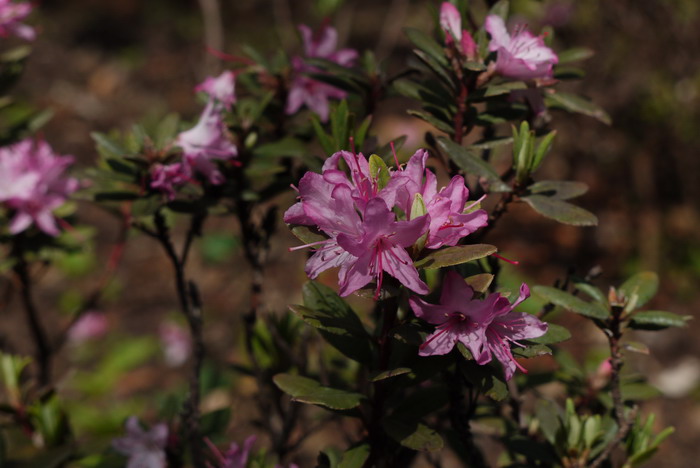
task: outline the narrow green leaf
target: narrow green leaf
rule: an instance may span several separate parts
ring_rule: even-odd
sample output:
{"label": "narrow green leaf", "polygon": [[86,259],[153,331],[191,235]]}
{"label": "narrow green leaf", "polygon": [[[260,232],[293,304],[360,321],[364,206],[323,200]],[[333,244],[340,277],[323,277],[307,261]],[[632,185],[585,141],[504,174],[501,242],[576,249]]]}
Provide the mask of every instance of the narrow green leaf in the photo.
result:
{"label": "narrow green leaf", "polygon": [[426,53],[418,49],[414,49],[413,52],[429,69],[433,71],[438,78],[439,78],[447,85],[451,88],[455,87],[452,77],[450,75],[442,65]]}
{"label": "narrow green leaf", "polygon": [[688,320],[692,319],[692,316],[686,315],[686,316],[664,311],[641,311],[634,314],[628,322],[628,326],[633,329],[650,330],[659,330],[671,327],[685,327]]}
{"label": "narrow green leaf", "polygon": [[510,7],[510,4],[509,0],[500,0],[494,4],[491,8],[489,14],[500,16],[505,22],[508,18],[509,11]]}
{"label": "narrow green leaf", "polygon": [[588,303],[568,293],[554,287],[542,286],[534,286],[533,293],[556,305],[584,316],[596,319],[603,320],[609,316],[609,312],[596,303]]}
{"label": "narrow green leaf", "polygon": [[121,157],[128,153],[127,151],[120,143],[104,134],[96,132],[92,132],[90,135],[97,144],[99,152],[106,156]]}
{"label": "narrow green leaf", "polygon": [[467,147],[468,150],[480,150],[495,149],[495,148],[513,143],[513,137],[500,137],[487,140],[481,140]]}
{"label": "narrow green leaf", "polygon": [[533,344],[535,345],[528,346],[524,348],[515,346],[511,350],[513,355],[517,357],[530,358],[545,355],[552,355],[552,349],[546,345],[542,344]]}
{"label": "narrow green leaf", "polygon": [[370,450],[369,444],[364,443],[347,450],[343,453],[338,465],[337,468],[362,468],[369,456]]}
{"label": "narrow green leaf", "polygon": [[327,239],[327,237],[323,236],[320,232],[307,226],[303,226],[295,226],[290,229],[293,235],[306,244],[311,244],[316,242],[320,242]]}
{"label": "narrow green leaf", "polygon": [[558,53],[558,65],[574,62],[585,60],[593,56],[595,52],[591,49],[583,47],[579,48],[572,48]]}
{"label": "narrow green leaf", "polygon": [[521,81],[516,81],[512,82],[508,82],[499,84],[493,84],[487,87],[484,93],[484,97],[492,97],[510,93],[511,91],[518,90],[526,89],[527,85]]}
{"label": "narrow green leaf", "polygon": [[486,273],[482,273],[468,277],[465,280],[468,285],[475,291],[478,292],[483,293],[487,291],[494,278],[494,275]]}
{"label": "narrow green leaf", "polygon": [[456,265],[483,258],[496,252],[497,248],[494,246],[486,244],[476,244],[472,245],[467,245],[444,248],[433,252],[414,263],[416,268],[434,269]]}
{"label": "narrow green leaf", "polygon": [[332,155],[335,151],[336,145],[332,138],[326,133],[319,119],[316,115],[311,115],[311,122],[318,141],[326,155]]}
{"label": "narrow green leaf", "polygon": [[292,137],[287,137],[280,140],[273,142],[260,145],[253,150],[253,154],[257,157],[262,158],[271,158],[288,156],[291,157],[300,157],[306,155],[307,151],[306,147],[302,141]]}
{"label": "narrow green leaf", "polygon": [[372,179],[377,180],[379,190],[383,189],[388,183],[390,179],[390,174],[389,169],[387,165],[382,158],[375,154],[372,154],[369,159],[369,165],[370,175]]}
{"label": "narrow green leaf", "polygon": [[452,134],[455,129],[442,120],[426,112],[418,110],[410,109],[406,111],[406,113],[415,117],[419,118],[424,121],[432,125],[437,129],[446,133]]}
{"label": "narrow green leaf", "polygon": [[170,113],[161,120],[156,129],[154,143],[157,148],[163,148],[174,140],[179,127],[179,115],[172,113]]}
{"label": "narrow green leaf", "polygon": [[633,382],[631,383],[623,383],[621,386],[622,397],[626,400],[645,400],[657,397],[662,394],[659,390],[651,385],[643,382]]}
{"label": "narrow green leaf", "polygon": [[547,180],[537,182],[527,187],[528,192],[531,194],[541,195],[561,200],[566,200],[577,197],[584,194],[588,191],[588,186],[584,183],[572,181],[552,181]]}
{"label": "narrow green leaf", "polygon": [[495,171],[489,164],[476,155],[460,145],[444,137],[438,137],[438,144],[440,147],[458,167],[468,173],[483,177],[489,181],[491,192],[507,192],[511,191],[510,187],[501,180],[499,175]]}
{"label": "narrow green leaf", "polygon": [[412,28],[404,28],[404,32],[408,38],[416,47],[430,56],[435,62],[446,68],[449,64],[444,52],[443,47],[438,44],[434,39],[418,29]]}
{"label": "narrow green leaf", "polygon": [[362,151],[363,146],[367,135],[367,133],[372,121],[372,115],[368,115],[361,124],[355,132],[355,144],[358,151]]}
{"label": "narrow green leaf", "polygon": [[346,100],[342,100],[337,106],[334,112],[331,113],[331,123],[332,135],[336,144],[335,150],[338,151],[348,149],[348,128],[349,114],[347,102]]}
{"label": "narrow green leaf", "polygon": [[605,295],[600,289],[588,283],[582,282],[574,282],[574,287],[580,291],[586,294],[604,307],[607,308],[609,304]]}
{"label": "narrow green leaf", "polygon": [[347,410],[358,407],[365,397],[361,394],[322,386],[320,383],[312,379],[300,376],[288,374],[278,374],[273,377],[274,384],[284,392],[291,396],[294,401],[317,405],[336,410]]}
{"label": "narrow green leaf", "polygon": [[545,95],[545,102],[548,107],[554,107],[561,108],[570,112],[578,113],[595,118],[610,126],[612,122],[610,116],[600,107],[592,102],[579,96],[572,94],[560,92]]}
{"label": "narrow green leaf", "polygon": [[625,308],[627,312],[643,306],[655,295],[658,289],[659,281],[658,276],[655,272],[644,271],[633,276],[623,283],[619,290],[627,300],[627,304]]}
{"label": "narrow green leaf", "polygon": [[436,431],[419,422],[409,422],[390,418],[384,421],[383,426],[388,435],[397,442],[403,446],[418,451],[434,451],[441,450],[444,444],[442,439]]}
{"label": "narrow green leaf", "polygon": [[552,344],[562,342],[567,340],[571,338],[571,332],[566,328],[562,326],[552,323],[548,323],[548,330],[543,336],[536,338],[529,339],[528,341],[541,344]]}
{"label": "narrow green leaf", "polygon": [[555,137],[557,133],[555,129],[541,139],[535,152],[532,160],[530,164],[530,172],[534,172],[541,164],[551,147]]}
{"label": "narrow green leaf", "polygon": [[381,372],[375,373],[370,377],[371,382],[375,382],[387,379],[406,374],[411,372],[411,369],[406,367],[402,367],[393,369]]}
{"label": "narrow green leaf", "polygon": [[578,226],[593,226],[597,225],[598,221],[595,215],[584,209],[564,201],[550,197],[541,195],[528,195],[520,198],[527,203],[536,211],[546,217],[557,221],[564,224],[568,224]]}

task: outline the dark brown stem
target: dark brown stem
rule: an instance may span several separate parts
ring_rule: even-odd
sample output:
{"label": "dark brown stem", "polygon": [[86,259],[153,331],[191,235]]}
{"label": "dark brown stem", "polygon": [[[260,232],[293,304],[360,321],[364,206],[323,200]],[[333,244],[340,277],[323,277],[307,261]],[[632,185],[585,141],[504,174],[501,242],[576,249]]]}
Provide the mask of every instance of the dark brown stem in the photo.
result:
{"label": "dark brown stem", "polygon": [[21,298],[25,311],[28,326],[32,335],[36,351],[35,358],[39,370],[38,377],[40,385],[45,386],[49,385],[51,380],[51,369],[52,351],[48,338],[39,318],[39,314],[32,298],[32,286],[27,263],[23,253],[19,245],[22,239],[18,239],[15,251],[16,263],[14,266],[14,271],[20,281]]}

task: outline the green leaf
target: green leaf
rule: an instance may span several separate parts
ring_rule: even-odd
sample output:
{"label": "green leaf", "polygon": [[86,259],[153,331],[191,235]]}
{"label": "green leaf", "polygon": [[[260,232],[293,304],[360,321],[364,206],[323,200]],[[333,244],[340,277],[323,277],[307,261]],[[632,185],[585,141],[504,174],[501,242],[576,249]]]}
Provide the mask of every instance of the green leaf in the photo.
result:
{"label": "green leaf", "polygon": [[468,150],[482,150],[493,149],[502,146],[510,144],[513,142],[513,137],[500,137],[487,140],[481,140],[467,147]]}
{"label": "green leaf", "polygon": [[622,396],[624,400],[645,400],[657,397],[662,393],[656,388],[644,382],[633,382],[631,383],[622,383],[621,388]]}
{"label": "green leaf", "polygon": [[121,159],[115,158],[107,158],[106,161],[107,165],[114,171],[123,174],[134,176],[138,174],[137,168]]}
{"label": "green leaf", "polygon": [[686,316],[664,311],[641,311],[634,314],[628,322],[628,327],[635,329],[648,330],[659,330],[671,327],[685,327],[688,320],[692,319],[692,316],[686,315]]}
{"label": "green leaf", "polygon": [[659,281],[658,276],[655,272],[641,272],[633,276],[623,283],[619,290],[627,300],[627,304],[625,308],[627,312],[643,306],[655,295],[658,289]]}
{"label": "green leaf", "polygon": [[564,224],[579,226],[593,226],[597,225],[598,221],[596,216],[588,211],[575,205],[569,203],[558,199],[542,195],[528,195],[520,198],[527,203],[536,211],[546,217],[557,221]]}
{"label": "green leaf", "polygon": [[508,18],[509,10],[510,5],[509,0],[500,0],[494,4],[491,8],[489,14],[500,16],[505,22]]}
{"label": "green leaf", "polygon": [[155,132],[155,141],[154,141],[156,148],[163,148],[175,139],[179,125],[179,115],[172,113],[165,116],[158,125]]}
{"label": "green leaf", "polygon": [[512,352],[513,356],[525,358],[530,358],[545,355],[551,355],[553,351],[549,347],[543,344],[536,344],[522,348],[517,346],[512,348]]}
{"label": "green leaf", "polygon": [[473,245],[467,245],[444,248],[433,252],[414,263],[416,268],[434,269],[456,265],[483,258],[496,252],[497,248],[494,246],[486,244],[477,244]]}
{"label": "green leaf", "polygon": [[273,381],[281,390],[291,396],[295,401],[322,406],[334,410],[347,410],[358,407],[365,397],[361,394],[322,386],[320,383],[312,379],[300,376],[282,373],[274,376]]}
{"label": "green leaf", "polygon": [[607,299],[604,293],[598,288],[588,283],[582,282],[574,282],[574,287],[578,290],[586,294],[607,309],[608,305]]}
{"label": "green leaf", "polygon": [[551,148],[555,137],[556,137],[557,131],[553,130],[541,139],[535,152],[532,160],[530,164],[530,172],[534,172],[541,164],[547,154]]}
{"label": "green leaf", "polygon": [[434,451],[441,450],[444,444],[442,439],[436,431],[419,422],[409,422],[404,420],[389,418],[384,421],[383,426],[388,435],[397,442],[403,446],[418,451]]}
{"label": "green leaf", "polygon": [[432,125],[437,129],[446,133],[452,134],[455,131],[452,127],[442,120],[426,112],[418,110],[410,109],[406,111],[408,114],[418,118]]}
{"label": "green leaf", "polygon": [[332,134],[336,144],[335,150],[337,151],[349,149],[348,144],[349,129],[348,124],[350,118],[348,109],[347,100],[342,100],[331,114],[331,124]]}
{"label": "green leaf", "polygon": [[502,372],[491,366],[483,366],[478,364],[472,360],[468,360],[462,368],[462,373],[465,378],[474,385],[475,389],[480,393],[485,395],[493,400],[500,401],[504,400],[509,394],[507,386],[502,376]]}
{"label": "green leaf", "polygon": [[482,273],[468,277],[465,280],[468,285],[476,292],[485,293],[492,282],[494,278],[494,275],[486,273]]}
{"label": "green leaf", "polygon": [[100,153],[106,156],[121,157],[129,153],[120,143],[104,134],[96,132],[92,132],[90,135],[97,144]]}
{"label": "green leaf", "polygon": [[552,344],[562,342],[567,340],[571,338],[571,332],[566,328],[562,326],[552,323],[548,323],[548,330],[543,336],[536,338],[532,338],[527,340],[535,343],[544,344]]}
{"label": "green leaf", "polygon": [[609,312],[596,303],[588,303],[568,293],[554,287],[542,286],[536,286],[532,289],[535,294],[556,305],[584,316],[596,319],[603,320],[609,316]]}
{"label": "green leaf", "polygon": [[558,65],[579,61],[586,60],[594,55],[594,51],[591,49],[583,47],[578,48],[572,48],[558,53]]}
{"label": "green leaf", "polygon": [[485,91],[484,97],[490,97],[497,96],[505,94],[509,94],[511,91],[525,89],[528,87],[524,82],[520,81],[515,81],[513,82],[509,82],[498,84],[493,84],[488,86]]}
{"label": "green leaf", "polygon": [[552,107],[561,108],[570,112],[583,114],[595,118],[610,126],[612,122],[610,116],[600,107],[592,102],[579,96],[572,94],[560,92],[545,95],[545,102],[548,107]]}
{"label": "green leaf", "polygon": [[455,87],[452,77],[450,75],[442,65],[426,53],[418,49],[414,49],[413,53],[448,86],[452,89]]}
{"label": "green leaf", "polygon": [[404,32],[410,41],[419,49],[428,55],[437,63],[443,67],[447,67],[449,64],[443,49],[434,39],[418,29],[412,28],[404,28]]}
{"label": "green leaf", "polygon": [[500,177],[491,166],[477,155],[458,144],[444,137],[438,137],[438,143],[440,147],[458,167],[468,173],[483,177],[489,181],[491,192],[508,192],[512,189],[500,179]]}
{"label": "green leaf", "polygon": [[375,382],[406,374],[411,372],[411,369],[406,367],[402,367],[393,369],[381,372],[373,373],[370,377],[371,382]]}
{"label": "green leaf", "polygon": [[588,186],[584,183],[572,181],[552,181],[547,180],[537,182],[527,187],[528,193],[541,195],[561,200],[567,200],[585,194],[588,190]]}
{"label": "green leaf", "polygon": [[354,136],[355,140],[355,144],[359,151],[361,151],[363,147],[368,131],[372,121],[372,115],[368,115],[363,121],[360,125],[355,132]]}
{"label": "green leaf", "polygon": [[305,156],[307,152],[305,145],[298,139],[291,137],[286,137],[282,139],[274,142],[264,144],[257,147],[253,150],[253,154],[257,157],[267,158],[282,157],[288,156],[293,157],[298,157]]}
{"label": "green leaf", "polygon": [[328,239],[328,238],[315,229],[311,228],[307,226],[300,225],[298,226],[294,226],[290,229],[293,235],[306,244],[310,244],[323,241]]}
{"label": "green leaf", "polygon": [[315,114],[311,116],[311,122],[317,139],[323,150],[326,155],[330,155],[336,151],[336,147],[335,143],[331,137],[326,133],[318,117]]}
{"label": "green leaf", "polygon": [[369,444],[364,443],[347,450],[343,453],[338,465],[338,468],[362,468],[369,456],[370,450]]}
{"label": "green leaf", "polygon": [[383,159],[376,154],[372,154],[369,159],[369,165],[370,177],[378,182],[377,184],[379,190],[383,189],[388,183],[390,179],[390,173],[389,169]]}

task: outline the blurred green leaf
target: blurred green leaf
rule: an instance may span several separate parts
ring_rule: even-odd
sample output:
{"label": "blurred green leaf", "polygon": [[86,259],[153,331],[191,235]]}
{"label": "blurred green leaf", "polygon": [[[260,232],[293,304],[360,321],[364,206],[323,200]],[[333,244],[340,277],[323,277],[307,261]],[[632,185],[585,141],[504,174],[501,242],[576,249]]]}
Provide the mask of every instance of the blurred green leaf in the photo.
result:
{"label": "blurred green leaf", "polygon": [[658,289],[659,281],[658,276],[655,272],[644,271],[633,276],[623,283],[619,290],[627,300],[625,310],[628,312],[643,306],[655,295]]}
{"label": "blurred green leaf", "polygon": [[534,286],[533,293],[556,305],[584,316],[596,319],[603,320],[609,316],[609,312],[596,303],[588,303],[564,291],[553,287],[543,286]]}
{"label": "blurred green leaf", "polygon": [[588,186],[584,183],[572,181],[540,181],[530,185],[527,189],[532,194],[537,194],[561,200],[565,200],[577,197],[584,194],[588,191]]}
{"label": "blurred green leaf", "polygon": [[545,102],[548,107],[554,107],[563,109],[574,113],[578,113],[595,118],[610,126],[612,122],[610,116],[600,107],[592,102],[576,95],[562,92],[557,92],[545,95]]}
{"label": "blurred green leaf", "polygon": [[419,422],[412,422],[389,417],[383,421],[383,426],[388,435],[397,442],[403,446],[418,451],[434,451],[441,450],[444,444],[442,439],[436,431]]}
{"label": "blurred green leaf", "polygon": [[641,311],[634,314],[629,321],[628,325],[630,328],[644,330],[659,330],[671,327],[686,327],[687,321],[693,318],[688,315],[684,316],[669,312],[663,311]]}
{"label": "blurred green leaf", "polygon": [[593,56],[594,52],[591,48],[579,47],[577,48],[573,48],[558,52],[558,64],[561,65],[567,63],[575,62],[585,60]]}
{"label": "blurred green leaf", "polygon": [[273,377],[274,383],[284,392],[293,397],[294,401],[317,405],[336,410],[347,410],[358,407],[365,397],[361,394],[322,386],[319,382],[309,378],[288,374],[278,374]]}
{"label": "blurred green leaf", "polygon": [[567,340],[571,338],[571,332],[566,328],[562,326],[552,323],[548,323],[548,330],[542,337],[528,339],[528,341],[541,344],[552,344],[562,342]]}
{"label": "blurred green leaf", "polygon": [[417,268],[434,269],[457,265],[482,258],[497,252],[497,247],[486,244],[475,244],[473,245],[468,245],[449,247],[436,250],[415,262],[414,266]]}
{"label": "blurred green leaf", "polygon": [[413,28],[404,28],[403,31],[411,42],[420,50],[424,52],[428,55],[438,64],[443,67],[448,67],[448,61],[442,46],[436,42],[433,38],[429,36],[420,30]]}
{"label": "blurred green leaf", "polygon": [[411,372],[411,369],[406,367],[400,367],[402,368],[397,368],[380,372],[375,372],[370,375],[370,380],[373,382],[384,380],[398,376],[406,374]]}
{"label": "blurred green leaf", "polygon": [[464,170],[468,174],[473,174],[487,179],[490,185],[490,192],[507,192],[511,191],[510,187],[503,182],[500,177],[491,166],[491,165],[484,161],[477,155],[460,145],[444,137],[438,137],[438,145],[460,169]]}
{"label": "blurred green leaf", "polygon": [[546,217],[557,221],[561,223],[577,226],[593,226],[597,225],[598,221],[595,215],[584,209],[559,199],[542,195],[528,195],[520,198],[527,203],[536,211]]}
{"label": "blurred green leaf", "polygon": [[366,442],[346,450],[343,454],[338,464],[338,468],[362,468],[368,457],[370,452],[370,446]]}

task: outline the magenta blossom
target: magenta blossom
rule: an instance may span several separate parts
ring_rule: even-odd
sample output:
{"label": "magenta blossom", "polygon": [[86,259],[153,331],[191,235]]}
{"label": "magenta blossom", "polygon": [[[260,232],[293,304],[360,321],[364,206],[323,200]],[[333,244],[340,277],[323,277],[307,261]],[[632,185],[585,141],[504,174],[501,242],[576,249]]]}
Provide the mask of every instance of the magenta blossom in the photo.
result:
{"label": "magenta blossom", "polygon": [[71,343],[78,344],[91,340],[95,340],[105,335],[109,328],[109,323],[105,314],[97,311],[89,311],[84,314],[72,325],[68,331],[68,339]]}
{"label": "magenta blossom", "polygon": [[459,341],[469,349],[478,364],[483,365],[491,361],[494,356],[503,364],[506,379],[511,379],[517,367],[525,371],[516,361],[510,349],[510,343],[525,347],[520,341],[542,336],[547,330],[547,324],[530,314],[513,312],[514,308],[529,296],[529,288],[523,283],[518,299],[512,304],[499,293],[491,294],[483,301],[473,299],[474,292],[459,274],[450,270],[445,277],[439,305],[430,304],[415,296],[411,298],[409,302],[416,316],[436,326],[435,330],[420,347],[419,352],[420,356],[441,355],[448,354]]}
{"label": "magenta blossom", "polygon": [[229,71],[225,71],[217,77],[208,77],[194,89],[197,92],[203,92],[209,95],[210,98],[215,100],[229,110],[236,100],[235,91],[235,76],[233,72]]}
{"label": "magenta blossom", "polygon": [[224,182],[223,176],[216,166],[214,160],[227,160],[237,156],[237,148],[228,138],[225,124],[220,111],[214,101],[210,100],[203,111],[197,124],[192,128],[179,134],[175,143],[183,149],[184,159],[183,163],[194,172],[199,173],[208,179],[210,183],[217,185]]}
{"label": "magenta blossom", "polygon": [[[294,114],[304,105],[316,113],[323,122],[327,121],[329,114],[329,99],[342,99],[346,96],[346,92],[335,87],[307,76],[309,73],[320,72],[317,68],[306,64],[303,58],[297,56],[292,59],[293,78],[287,100],[285,111],[288,115]],[[358,55],[357,51],[350,49],[343,49],[337,50],[337,33],[335,29],[325,24],[315,35],[308,26],[300,24],[299,28],[304,45],[304,51],[306,58],[320,58],[328,60],[345,67],[352,66]]]}
{"label": "magenta blossom", "polygon": [[464,237],[487,225],[488,216],[485,210],[476,210],[468,213],[464,213],[479,201],[465,207],[469,193],[462,176],[454,176],[447,186],[437,192],[437,179],[434,173],[425,167],[428,156],[428,151],[420,149],[410,159],[404,170],[393,172],[391,180],[385,190],[391,192],[395,192],[396,204],[406,213],[411,213],[416,194],[421,194],[427,212],[430,217],[430,222],[425,247],[429,249],[435,249],[445,246],[454,246]]}
{"label": "magenta blossom", "polygon": [[489,50],[497,53],[496,72],[508,78],[519,80],[526,80],[538,78],[551,78],[553,65],[558,63],[558,57],[552,50],[544,44],[543,36],[534,36],[522,26],[516,27],[512,36],[508,34],[503,19],[496,15],[490,15],[486,18],[485,27],[486,31],[490,33],[491,39]]}
{"label": "magenta blossom", "polygon": [[148,431],[142,429],[137,418],[134,415],[127,420],[125,425],[126,433],[124,437],[113,440],[112,447],[119,452],[129,457],[128,460],[127,468],[166,468],[166,462],[165,448],[168,436],[168,427],[164,423],[156,424]]}
{"label": "magenta blossom", "polygon": [[250,435],[244,442],[242,446],[239,446],[236,442],[232,443],[227,451],[223,453],[207,440],[211,450],[216,458],[217,465],[206,464],[211,468],[246,468],[251,449],[257,438],[255,435]]}
{"label": "magenta blossom", "polygon": [[34,7],[28,2],[14,2],[11,0],[0,0],[0,37],[5,38],[13,35],[26,40],[34,40],[36,36],[35,29],[22,23],[29,15]]}
{"label": "magenta blossom", "polygon": [[446,36],[446,44],[449,45],[455,43],[463,55],[472,60],[476,57],[477,47],[470,33],[462,28],[461,16],[457,8],[452,3],[446,2],[442,2],[440,12],[440,25]]}
{"label": "magenta blossom", "polygon": [[164,165],[158,164],[153,167],[151,171],[151,177],[150,188],[164,192],[168,200],[174,200],[176,196],[175,188],[186,183],[192,179],[190,166],[182,163],[172,163],[174,164]]}
{"label": "magenta blossom", "polygon": [[166,364],[171,367],[176,367],[185,363],[190,355],[192,347],[191,339],[189,333],[177,324],[170,322],[160,324],[159,330],[159,334],[162,345]]}
{"label": "magenta blossom", "polygon": [[14,215],[9,226],[10,233],[16,234],[25,230],[34,222],[41,231],[53,236],[59,235],[59,231],[52,211],[64,203],[69,195],[78,189],[78,180],[64,176],[64,172],[73,161],[73,157],[56,155],[46,142],[26,139],[18,143],[0,149],[0,203],[4,204]]}

